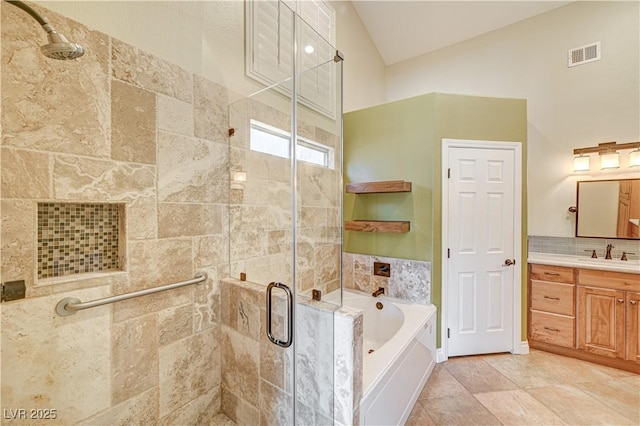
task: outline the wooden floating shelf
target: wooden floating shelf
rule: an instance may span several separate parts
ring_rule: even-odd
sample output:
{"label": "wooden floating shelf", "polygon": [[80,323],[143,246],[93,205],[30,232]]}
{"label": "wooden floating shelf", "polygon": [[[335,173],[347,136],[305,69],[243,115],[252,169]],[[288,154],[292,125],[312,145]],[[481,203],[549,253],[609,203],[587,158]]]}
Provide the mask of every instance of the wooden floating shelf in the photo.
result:
{"label": "wooden floating shelf", "polygon": [[346,192],[349,193],[361,194],[370,193],[383,193],[406,192],[412,192],[412,183],[401,180],[396,180],[394,181],[364,182],[362,183],[351,183],[346,186]]}
{"label": "wooden floating shelf", "polygon": [[410,221],[381,221],[361,220],[345,221],[345,230],[348,231],[373,232],[396,233],[405,233],[410,231]]}

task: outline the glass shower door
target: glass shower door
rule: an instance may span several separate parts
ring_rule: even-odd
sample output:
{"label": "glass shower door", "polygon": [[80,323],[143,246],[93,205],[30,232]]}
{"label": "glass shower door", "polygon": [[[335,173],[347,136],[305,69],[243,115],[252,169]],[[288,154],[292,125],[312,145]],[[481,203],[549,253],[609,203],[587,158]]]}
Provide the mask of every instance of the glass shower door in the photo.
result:
{"label": "glass shower door", "polygon": [[[240,424],[334,424],[334,311],[341,305],[341,170],[342,140],[341,63],[334,49],[281,2],[278,16],[282,38],[276,43],[283,48],[291,47],[290,55],[281,51],[283,60],[290,57],[290,77],[229,105],[230,136],[229,140],[230,188],[229,223],[229,276],[236,280],[222,284],[221,305],[230,307],[230,325],[222,324],[223,342],[228,342],[231,349],[223,352],[222,383],[222,411]],[[290,44],[286,39],[286,28],[290,28]],[[281,70],[287,70],[287,64],[283,62]]]}

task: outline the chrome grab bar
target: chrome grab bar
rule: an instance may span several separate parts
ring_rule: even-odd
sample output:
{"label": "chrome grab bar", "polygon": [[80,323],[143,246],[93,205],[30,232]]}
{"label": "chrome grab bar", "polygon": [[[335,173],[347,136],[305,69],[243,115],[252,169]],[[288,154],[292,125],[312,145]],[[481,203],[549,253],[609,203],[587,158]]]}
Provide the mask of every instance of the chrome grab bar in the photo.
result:
{"label": "chrome grab bar", "polygon": [[193,279],[176,283],[137,291],[120,295],[113,296],[86,302],[81,302],[79,299],[70,297],[60,300],[56,306],[56,312],[61,316],[69,316],[74,314],[78,311],[104,305],[137,297],[156,293],[189,285],[202,283],[208,279],[208,275],[204,272],[198,272]]}
{"label": "chrome grab bar", "polygon": [[[293,297],[290,288],[284,284],[279,282],[272,282],[267,286],[266,295],[266,326],[267,336],[271,342],[281,347],[286,348],[291,346],[293,339],[293,324],[292,320],[293,316]],[[286,342],[275,338],[272,333],[272,312],[271,307],[272,291],[274,287],[281,289],[287,294],[287,332],[288,334]]]}

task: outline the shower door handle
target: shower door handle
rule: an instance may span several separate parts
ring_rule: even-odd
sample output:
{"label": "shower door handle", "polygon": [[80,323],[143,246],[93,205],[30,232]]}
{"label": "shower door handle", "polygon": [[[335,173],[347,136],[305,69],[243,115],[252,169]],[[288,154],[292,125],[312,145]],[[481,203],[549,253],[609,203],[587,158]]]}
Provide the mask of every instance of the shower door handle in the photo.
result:
{"label": "shower door handle", "polygon": [[[267,336],[272,343],[284,348],[288,348],[292,344],[293,336],[293,296],[289,287],[279,282],[271,282],[268,286],[266,292],[266,326]],[[286,293],[287,299],[287,334],[288,332],[287,340],[283,341],[275,338],[272,333],[272,291],[274,287],[282,290]]]}

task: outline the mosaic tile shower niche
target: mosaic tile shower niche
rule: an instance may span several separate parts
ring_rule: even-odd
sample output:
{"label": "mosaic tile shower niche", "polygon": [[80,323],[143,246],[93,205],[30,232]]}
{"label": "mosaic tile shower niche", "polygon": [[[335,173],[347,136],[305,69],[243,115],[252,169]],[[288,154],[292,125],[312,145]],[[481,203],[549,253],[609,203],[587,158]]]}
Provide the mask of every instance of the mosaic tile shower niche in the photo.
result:
{"label": "mosaic tile shower niche", "polygon": [[44,279],[76,274],[120,270],[120,233],[122,229],[123,205],[108,203],[39,203],[37,214],[37,239],[38,243],[37,270],[39,279]]}

